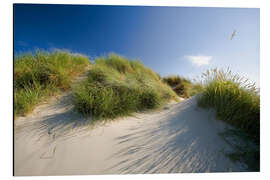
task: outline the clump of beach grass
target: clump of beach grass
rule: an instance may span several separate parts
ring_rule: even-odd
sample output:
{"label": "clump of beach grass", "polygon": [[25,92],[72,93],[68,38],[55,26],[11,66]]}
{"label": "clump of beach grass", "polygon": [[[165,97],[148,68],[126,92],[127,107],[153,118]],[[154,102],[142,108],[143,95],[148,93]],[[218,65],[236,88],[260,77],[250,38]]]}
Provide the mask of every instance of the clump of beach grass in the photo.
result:
{"label": "clump of beach grass", "polygon": [[15,56],[14,63],[14,112],[15,116],[24,115],[32,110],[33,110],[34,106],[40,102],[45,98],[54,94],[60,91],[64,91],[70,88],[71,80],[76,76],[85,71],[85,68],[90,64],[90,60],[85,56],[79,54],[75,54],[65,51],[59,51],[49,52],[41,51],[37,51],[34,53],[28,53],[22,54]]}
{"label": "clump of beach grass", "polygon": [[[217,119],[222,120],[231,125],[235,127],[234,133],[230,133],[228,138],[236,137],[241,139],[245,139],[244,144],[240,144],[236,146],[236,152],[226,154],[233,160],[245,162],[252,171],[258,171],[260,167],[260,98],[259,89],[256,88],[255,83],[251,83],[249,80],[232,73],[229,69],[225,70],[212,69],[203,74],[204,83],[203,84],[203,89],[202,93],[198,97],[198,106],[206,108],[214,108],[216,111]],[[249,142],[252,142],[252,146],[245,144],[249,144]]]}
{"label": "clump of beach grass", "polygon": [[153,72],[150,68],[145,67],[140,61],[133,60],[129,60],[126,58],[113,53],[108,56],[95,59],[95,64],[91,67],[88,78],[76,87],[73,92],[75,108],[84,114],[95,118],[96,119],[105,119],[128,115],[132,113],[149,109],[154,109],[158,107],[172,99],[177,100],[177,96],[167,84],[163,83],[157,73]]}
{"label": "clump of beach grass", "polygon": [[249,134],[254,140],[259,140],[260,130],[260,97],[259,92],[254,83],[250,83],[249,80],[232,73],[229,69],[223,70],[212,69],[203,74],[204,81],[204,85],[202,93],[198,99],[198,105],[202,107],[212,107],[216,109],[217,117],[222,120],[234,126],[243,130]]}
{"label": "clump of beach grass", "polygon": [[202,89],[202,88],[201,84],[197,83],[192,83],[189,79],[182,77],[181,77],[178,75],[172,75],[162,78],[162,81],[166,83],[175,91],[178,96],[185,98],[189,98],[189,97],[199,93]]}

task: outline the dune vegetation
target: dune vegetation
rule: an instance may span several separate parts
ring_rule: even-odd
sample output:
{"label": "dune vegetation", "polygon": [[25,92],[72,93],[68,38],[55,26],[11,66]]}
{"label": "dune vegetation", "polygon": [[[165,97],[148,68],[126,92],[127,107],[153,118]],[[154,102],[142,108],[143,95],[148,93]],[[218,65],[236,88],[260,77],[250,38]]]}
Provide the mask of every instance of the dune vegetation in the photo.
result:
{"label": "dune vegetation", "polygon": [[162,78],[162,81],[166,83],[174,90],[177,95],[184,98],[189,98],[187,97],[193,96],[201,92],[202,88],[201,84],[197,83],[192,83],[189,79],[182,77],[181,77],[178,75],[172,75]]}
{"label": "dune vegetation", "polygon": [[[213,107],[216,111],[217,119],[220,119],[233,126],[237,129],[228,131],[236,133],[229,133],[233,136],[238,136],[238,138],[245,139],[246,144],[244,145],[240,144],[236,146],[239,151],[228,155],[237,160],[244,160],[254,171],[259,169],[259,159],[260,127],[260,96],[259,91],[256,87],[255,84],[250,82],[249,80],[232,73],[229,69],[225,70],[219,70],[215,69],[209,70],[203,74],[204,79],[204,83],[203,90],[198,99],[198,106],[206,108]],[[248,145],[248,141],[251,141],[255,144],[252,146]]]}
{"label": "dune vegetation", "polygon": [[248,133],[254,140],[258,140],[260,133],[260,97],[258,89],[255,86],[255,84],[249,83],[248,79],[241,78],[238,74],[232,74],[230,70],[219,70],[215,69],[213,70],[209,70],[202,75],[205,77],[205,81],[202,94],[198,101],[198,105],[202,107],[213,107],[216,109],[217,117],[232,125],[241,129]]}
{"label": "dune vegetation", "polygon": [[[46,52],[42,51],[37,51],[33,54],[22,54],[15,57],[14,64],[14,111],[15,117],[25,115],[33,110],[35,106],[46,98],[66,90],[71,89],[72,101],[76,110],[85,115],[97,120],[105,120],[130,115],[135,112],[139,112],[158,108],[172,100],[178,101],[178,97],[188,98],[194,95],[198,94],[198,106],[204,108],[215,108],[217,119],[223,120],[237,129],[234,131],[226,132],[222,135],[225,140],[228,133],[233,132],[233,135],[238,135],[245,139],[251,139],[255,146],[244,145],[240,144],[235,145],[239,151],[227,155],[233,159],[245,161],[248,166],[257,171],[259,169],[260,153],[259,147],[260,139],[260,97],[259,90],[250,81],[232,73],[229,69],[225,70],[220,70],[216,69],[210,70],[203,74],[201,83],[195,83],[178,75],[173,75],[166,77],[162,77],[157,73],[145,66],[139,60],[131,60],[113,53],[107,56],[96,58],[93,64],[86,56],[63,51]],[[72,81],[75,77],[89,70],[87,78],[77,83],[71,87]],[[230,138],[227,142],[231,143]]]}
{"label": "dune vegetation", "polygon": [[76,76],[85,71],[85,68],[90,64],[90,60],[85,56],[78,54],[73,54],[69,52],[59,51],[52,52],[36,51],[35,53],[21,54],[15,57],[14,64],[14,112],[15,116],[24,115],[32,110],[35,105],[43,100],[44,98],[54,94],[60,91],[64,91],[70,88],[71,80]]}
{"label": "dune vegetation", "polygon": [[111,54],[107,57],[102,57],[95,59],[95,63],[91,68],[88,78],[73,89],[74,102],[76,109],[86,115],[92,116],[96,119],[101,119],[114,118],[120,116],[128,115],[132,113],[149,109],[153,109],[158,107],[172,99],[177,100],[177,96],[171,88],[167,84],[163,83],[159,76],[149,68],[145,67],[140,61],[130,60],[115,54]]}

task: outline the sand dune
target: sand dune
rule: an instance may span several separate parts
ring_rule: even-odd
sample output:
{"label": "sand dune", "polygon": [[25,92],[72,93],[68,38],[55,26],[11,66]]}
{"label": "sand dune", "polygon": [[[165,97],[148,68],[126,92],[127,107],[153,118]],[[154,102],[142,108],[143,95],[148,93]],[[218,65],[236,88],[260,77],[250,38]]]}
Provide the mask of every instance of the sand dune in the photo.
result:
{"label": "sand dune", "polygon": [[191,98],[179,103],[171,103],[166,106],[162,110],[135,114],[131,117],[123,118],[101,125],[95,127],[87,126],[88,121],[79,114],[73,111],[73,107],[70,102],[71,95],[67,93],[53,100],[36,108],[34,112],[28,117],[20,118],[16,119],[15,138],[15,175],[72,175],[87,174],[162,173],[217,172],[242,171],[247,171],[246,165],[233,162],[225,156],[224,152],[228,152],[233,151],[232,147],[221,139],[218,133],[223,131],[228,126],[221,121],[215,120],[215,115],[213,111],[208,111],[198,108],[196,104],[196,97]]}

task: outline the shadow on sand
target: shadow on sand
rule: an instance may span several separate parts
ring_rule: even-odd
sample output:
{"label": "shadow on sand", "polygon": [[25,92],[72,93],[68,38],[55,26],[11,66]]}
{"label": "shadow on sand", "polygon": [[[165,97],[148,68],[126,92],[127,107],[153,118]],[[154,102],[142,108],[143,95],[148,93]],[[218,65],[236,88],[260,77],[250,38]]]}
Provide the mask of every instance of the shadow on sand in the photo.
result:
{"label": "shadow on sand", "polygon": [[60,98],[53,104],[42,109],[43,113],[45,111],[46,114],[39,116],[38,112],[29,118],[27,122],[22,123],[15,127],[15,131],[18,133],[23,132],[24,135],[16,136],[20,138],[24,138],[24,136],[28,136],[35,137],[38,142],[42,138],[48,138],[50,143],[60,138],[64,139],[79,135],[81,131],[83,131],[88,128],[91,121],[91,119],[84,116],[80,113],[75,110],[72,104],[72,99],[71,94],[66,94]]}
{"label": "shadow on sand", "polygon": [[[113,138],[114,146],[109,148],[113,151],[107,158],[107,167],[104,166],[103,172],[107,174],[123,173],[124,174],[152,173],[211,172],[247,171],[246,165],[232,162],[223,152],[233,152],[232,147],[225,142],[218,134],[224,131],[227,127],[223,122],[216,120],[214,111],[207,111],[197,108],[195,96],[175,105],[171,105],[159,112],[142,114],[143,118],[143,122],[128,128],[128,133]],[[43,142],[39,149],[49,149],[53,152],[46,153],[51,157],[59,140],[63,140],[87,134],[92,126],[89,126],[90,120],[75,111],[71,102],[72,99],[68,93],[65,97],[62,97],[55,103],[42,109],[43,114],[36,113],[25,121],[17,126],[18,133],[22,132],[22,135],[16,136],[20,138],[26,138],[23,136],[31,136],[36,139],[36,143]],[[31,156],[40,150],[38,149],[28,155]]]}
{"label": "shadow on sand", "polygon": [[194,97],[172,107],[165,112],[158,115],[155,120],[140,127],[132,130],[127,135],[116,138],[117,143],[114,147],[120,146],[120,150],[111,157],[113,159],[121,159],[115,164],[104,171],[127,173],[158,173],[201,172],[217,172],[240,171],[246,171],[246,168],[243,164],[235,163],[225,157],[224,152],[234,151],[229,145],[224,142],[218,134],[218,133],[223,131],[227,127],[223,122],[215,120],[215,113],[212,111],[206,111],[197,108],[195,97]]}

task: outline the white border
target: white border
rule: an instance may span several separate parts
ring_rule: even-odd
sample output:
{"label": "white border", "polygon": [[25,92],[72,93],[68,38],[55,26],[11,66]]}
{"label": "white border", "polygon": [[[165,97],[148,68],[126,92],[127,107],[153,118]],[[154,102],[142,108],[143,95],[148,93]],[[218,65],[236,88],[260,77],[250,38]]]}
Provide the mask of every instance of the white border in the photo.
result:
{"label": "white border", "polygon": [[68,0],[70,1],[64,0],[45,0],[47,1],[39,0],[34,1],[32,0],[15,0],[12,2],[18,3],[22,2],[27,3],[45,3],[45,2],[49,4],[93,4],[114,5],[133,5],[154,6],[181,6],[212,7],[259,7],[259,5],[258,1],[261,1],[259,0],[256,1],[252,0]]}
{"label": "white border", "polygon": [[91,178],[100,179],[149,179],[147,178],[163,179],[168,178],[177,179],[181,178],[186,179],[205,179],[209,180],[238,178],[239,179],[270,179],[269,166],[270,158],[269,147],[270,117],[268,114],[270,106],[270,88],[269,84],[270,70],[269,71],[270,63],[270,44],[269,46],[270,40],[269,36],[270,30],[270,23],[269,19],[270,15],[270,8],[266,0],[76,0],[22,0],[24,1],[16,0],[12,1],[5,1],[5,3],[1,2],[0,10],[1,26],[0,30],[1,40],[0,73],[1,91],[0,95],[1,107],[0,130],[1,136],[1,165],[0,169],[1,175],[1,179],[13,179],[12,174],[12,122],[12,65],[13,29],[13,20],[12,11],[13,3],[35,3],[58,4],[88,4],[123,5],[171,6],[185,6],[208,7],[231,7],[260,8],[261,16],[261,42],[260,65],[261,99],[261,173],[217,173],[195,174],[175,174],[135,175],[111,175],[89,176],[63,176],[26,177],[20,177],[20,179],[57,179],[61,178],[70,179],[87,179]]}

